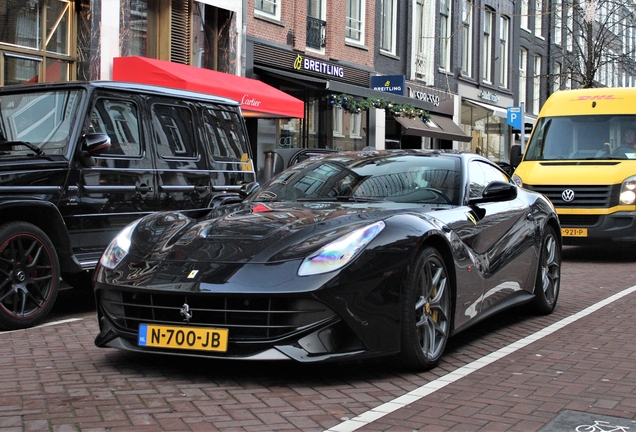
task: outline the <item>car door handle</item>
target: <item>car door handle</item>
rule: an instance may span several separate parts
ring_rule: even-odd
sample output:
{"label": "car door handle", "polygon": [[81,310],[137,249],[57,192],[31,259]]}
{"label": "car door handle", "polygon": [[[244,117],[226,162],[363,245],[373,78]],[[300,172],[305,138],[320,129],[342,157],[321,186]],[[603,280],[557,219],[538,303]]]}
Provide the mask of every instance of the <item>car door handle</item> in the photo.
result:
{"label": "car door handle", "polygon": [[149,192],[152,192],[152,187],[145,184],[141,184],[136,188],[139,193],[145,194]]}

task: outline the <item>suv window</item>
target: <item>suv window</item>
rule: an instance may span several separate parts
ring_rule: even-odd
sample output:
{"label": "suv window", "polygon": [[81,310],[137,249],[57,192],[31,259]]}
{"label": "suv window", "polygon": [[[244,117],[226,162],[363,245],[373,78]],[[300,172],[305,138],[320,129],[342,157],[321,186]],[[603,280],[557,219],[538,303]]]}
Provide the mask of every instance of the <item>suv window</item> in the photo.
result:
{"label": "suv window", "polygon": [[195,123],[191,110],[187,107],[161,104],[154,104],[152,110],[152,119],[156,137],[157,150],[160,156],[166,158],[193,158],[197,157],[193,127]]}
{"label": "suv window", "polygon": [[241,161],[244,154],[244,150],[248,146],[242,129],[240,129],[241,122],[237,114],[221,110],[208,108],[204,110],[204,125],[212,147],[211,155],[214,161]]}
{"label": "suv window", "polygon": [[137,105],[129,101],[100,98],[96,102],[91,114],[90,125],[90,132],[107,134],[111,139],[111,147],[107,156],[115,155],[136,156],[141,155],[141,150],[140,129]]}

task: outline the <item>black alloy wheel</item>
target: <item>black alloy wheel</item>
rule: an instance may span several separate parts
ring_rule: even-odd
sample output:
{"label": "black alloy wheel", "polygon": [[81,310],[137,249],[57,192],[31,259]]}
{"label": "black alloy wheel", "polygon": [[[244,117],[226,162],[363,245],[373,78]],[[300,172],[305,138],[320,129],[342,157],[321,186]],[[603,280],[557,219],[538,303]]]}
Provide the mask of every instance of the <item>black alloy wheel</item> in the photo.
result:
{"label": "black alloy wheel", "polygon": [[402,330],[401,360],[406,367],[425,370],[435,367],[438,363],[443,353],[450,334],[451,324],[451,291],[450,280],[446,266],[442,257],[438,251],[431,247],[426,247],[417,257],[406,279],[405,292],[406,299],[404,303]]}
{"label": "black alloy wheel", "polygon": [[542,242],[534,292],[535,296],[532,306],[534,310],[537,314],[548,314],[552,312],[556,305],[559,293],[560,285],[561,263],[561,248],[556,235],[555,231],[551,226],[547,226],[545,230]]}
{"label": "black alloy wheel", "polygon": [[10,330],[26,328],[36,325],[50,312],[58,293],[60,281],[60,269],[57,254],[51,241],[44,232],[32,224],[21,222],[15,222],[0,226],[0,328]]}

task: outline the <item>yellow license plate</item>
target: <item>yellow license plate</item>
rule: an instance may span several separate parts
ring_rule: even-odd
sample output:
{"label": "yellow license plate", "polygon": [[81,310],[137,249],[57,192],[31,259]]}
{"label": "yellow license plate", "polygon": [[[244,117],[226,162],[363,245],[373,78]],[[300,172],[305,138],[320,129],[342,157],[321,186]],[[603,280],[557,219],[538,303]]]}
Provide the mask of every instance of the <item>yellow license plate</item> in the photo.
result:
{"label": "yellow license plate", "polygon": [[587,228],[561,228],[561,230],[562,236],[566,237],[587,237],[588,233],[588,232]]}
{"label": "yellow license plate", "polygon": [[227,329],[178,326],[167,326],[163,325],[139,324],[138,343],[139,346],[196,350],[215,351],[219,351],[223,352],[227,351],[228,335]]}

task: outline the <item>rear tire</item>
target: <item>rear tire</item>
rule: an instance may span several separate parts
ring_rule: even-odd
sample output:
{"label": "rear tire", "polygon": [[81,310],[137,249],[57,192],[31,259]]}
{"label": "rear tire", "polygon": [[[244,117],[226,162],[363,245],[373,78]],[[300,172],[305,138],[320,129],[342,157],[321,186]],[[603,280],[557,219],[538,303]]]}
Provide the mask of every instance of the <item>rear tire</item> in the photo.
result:
{"label": "rear tire", "polygon": [[561,260],[561,247],[553,227],[547,226],[544,233],[541,248],[534,291],[535,297],[531,305],[534,312],[541,315],[545,315],[551,313],[554,309],[556,305],[560,288]]}
{"label": "rear tire", "polygon": [[42,321],[48,314],[53,306],[58,293],[60,281],[60,268],[57,254],[51,241],[43,231],[30,223],[20,222],[13,222],[0,226],[0,328],[10,330],[32,327]]}
{"label": "rear tire", "polygon": [[441,358],[450,335],[451,323],[451,291],[450,280],[446,266],[440,253],[434,247],[426,247],[417,257],[405,280],[405,298],[402,317],[401,340],[401,361],[406,367],[422,370],[430,369],[436,366]]}

